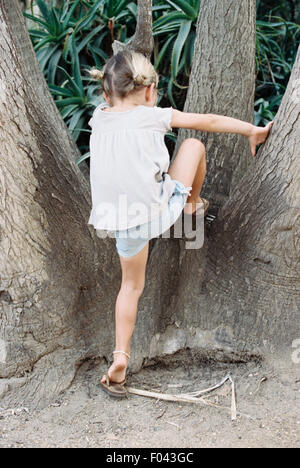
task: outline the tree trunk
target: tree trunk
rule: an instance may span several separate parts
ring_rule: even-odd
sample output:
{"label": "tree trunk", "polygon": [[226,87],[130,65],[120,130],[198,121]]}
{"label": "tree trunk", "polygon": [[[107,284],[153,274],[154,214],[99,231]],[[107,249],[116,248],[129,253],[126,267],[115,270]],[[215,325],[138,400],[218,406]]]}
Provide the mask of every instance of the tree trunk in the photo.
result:
{"label": "tree trunk", "polygon": [[223,208],[211,234],[207,258],[207,265],[205,275],[207,310],[212,312],[213,320],[228,324],[233,332],[234,342],[260,346],[264,353],[291,347],[293,340],[300,337],[300,272],[299,268],[300,250],[300,160],[297,145],[300,140],[300,96],[299,92],[300,76],[300,50],[282,104],[274,122],[272,133],[264,147],[256,157],[254,166],[242,179],[239,185],[232,189],[232,196]]}
{"label": "tree trunk", "polygon": [[154,44],[152,29],[152,0],[138,0],[138,12],[136,30],[133,36],[126,45],[116,40],[113,43],[112,47],[115,55],[119,50],[127,49],[132,49],[143,54],[150,59],[152,52]]}
{"label": "tree trunk", "polygon": [[[300,65],[298,56],[291,79],[271,134],[262,151],[253,160],[245,137],[211,134],[204,138],[208,156],[208,173],[205,193],[215,207],[222,206],[217,219],[211,226],[206,223],[204,246],[200,249],[187,249],[184,239],[156,239],[150,257],[148,269],[148,284],[140,301],[137,328],[134,337],[135,359],[141,363],[142,359],[173,352],[185,347],[199,348],[214,358],[219,351],[236,359],[245,359],[253,355],[260,356],[291,349],[293,340],[300,337],[299,258],[299,152],[296,145],[299,140],[299,109],[300,99],[295,87],[299,84]],[[193,63],[194,67],[185,112],[216,112],[251,121],[253,112],[254,61],[248,53],[248,46],[254,55],[255,19],[255,1],[237,3],[230,0],[219,2],[203,0],[198,25],[198,36]],[[222,54],[217,51],[225,34],[221,11],[229,25]],[[178,146],[183,137],[194,136],[196,132],[182,130],[179,135]],[[148,330],[148,347],[139,341],[144,330]],[[234,32],[237,27],[240,35],[240,44]],[[160,291],[154,292],[158,281],[161,285]],[[155,313],[148,314],[150,306]],[[221,22],[219,27],[214,18]],[[210,20],[205,20],[207,14]]]}
{"label": "tree trunk", "polygon": [[[219,213],[219,217],[210,228],[206,226],[203,249],[187,250],[183,239],[157,239],[151,254],[148,269],[149,282],[145,294],[141,299],[138,325],[133,348],[137,354],[136,359],[151,357],[174,352],[182,348],[199,348],[213,359],[220,352],[228,358],[240,360],[252,357],[266,357],[272,353],[279,356],[292,351],[292,342],[300,337],[300,273],[299,269],[300,247],[300,163],[298,145],[300,138],[300,90],[300,49],[292,76],[269,138],[262,151],[258,153],[253,166],[233,191],[230,199]],[[142,345],[139,340],[144,330],[148,330],[148,349],[144,340]],[[162,281],[160,291],[155,290],[158,281]],[[154,312],[149,316],[150,306]]]}
{"label": "tree trunk", "polygon": [[[79,365],[85,358],[100,356],[111,357],[114,341],[114,306],[121,279],[121,270],[113,239],[97,239],[92,226],[87,225],[91,204],[89,183],[74,162],[79,152],[55,106],[39,67],[16,0],[0,0],[0,147],[1,157],[0,318],[0,388],[1,406],[25,405],[29,407],[43,407],[71,383]],[[295,86],[300,74],[298,56],[287,92],[269,139],[263,150],[251,163],[240,184],[232,184],[236,173],[227,168],[229,154],[236,160],[251,160],[248,148],[237,151],[237,143],[231,139],[227,144],[231,151],[224,160],[224,183],[232,192],[227,204],[228,189],[220,189],[222,173],[218,174],[218,190],[208,183],[210,198],[221,207],[217,221],[207,229],[203,249],[186,250],[184,239],[154,239],[150,241],[145,290],[140,300],[138,320],[133,340],[130,370],[138,370],[146,359],[187,347],[200,348],[214,356],[218,350],[240,359],[246,356],[290,347],[292,339],[299,337],[299,271],[295,270],[299,253],[299,159],[296,144],[299,140],[299,100],[295,99]],[[236,68],[236,82],[247,81],[246,71],[241,66]],[[191,83],[191,94],[206,83],[199,74],[200,87],[194,79]],[[210,163],[211,179],[219,163]],[[221,136],[215,136],[215,149],[221,144]],[[238,104],[241,114],[247,100]],[[253,25],[255,12],[252,8],[253,17],[249,17],[249,23]],[[220,28],[215,28],[211,35],[218,36]],[[214,55],[206,58],[212,67]],[[240,61],[240,55],[235,55],[231,62]],[[219,8],[223,9],[226,2],[218,2]],[[202,8],[207,8],[207,2],[202,0]],[[223,94],[218,92],[217,97],[221,102]],[[248,36],[242,40],[252,43]],[[215,111],[215,107],[204,111]]]}
{"label": "tree trunk", "polygon": [[113,340],[112,317],[114,303],[121,277],[118,256],[112,254],[115,247],[113,239],[100,240],[95,234],[93,227],[87,225],[91,204],[89,183],[74,162],[79,156],[79,152],[51,97],[34,53],[17,0],[0,0],[0,151],[1,155],[0,176],[1,180],[0,213],[0,319],[0,393],[4,398],[3,402],[12,405],[18,401],[33,406],[43,406],[71,383],[81,360],[89,356],[100,356],[111,352]]}
{"label": "tree trunk", "polygon": [[[210,113],[225,115],[253,123],[254,111],[255,81],[255,60],[256,4],[255,0],[248,0],[240,2],[233,0],[202,0],[197,26],[197,31],[191,76],[184,110],[189,112]],[[203,195],[211,201],[211,209],[217,212],[219,208],[229,197],[231,187],[236,185],[249,166],[253,166],[247,142],[243,136],[228,134],[205,134],[201,132],[180,129],[176,150],[183,139],[190,135],[201,139],[206,147],[208,155],[208,173],[203,188]]]}
{"label": "tree trunk", "polygon": [[[256,157],[254,165],[232,191],[232,196],[222,209],[217,220],[207,235],[204,250],[182,251],[180,276],[185,279],[177,290],[173,313],[175,318],[180,317],[186,329],[187,342],[189,346],[202,343],[207,346],[266,355],[288,349],[292,350],[292,341],[300,337],[299,313],[300,309],[299,232],[300,200],[299,184],[300,176],[300,161],[297,146],[300,136],[300,100],[295,91],[300,82],[300,50],[287,90],[275,120],[272,133],[264,147]],[[192,330],[192,335],[187,330]]]}
{"label": "tree trunk", "polygon": [[128,44],[129,48],[142,53],[150,59],[152,52],[154,44],[152,29],[152,0],[138,0],[138,15],[136,29],[134,36],[131,39]]}

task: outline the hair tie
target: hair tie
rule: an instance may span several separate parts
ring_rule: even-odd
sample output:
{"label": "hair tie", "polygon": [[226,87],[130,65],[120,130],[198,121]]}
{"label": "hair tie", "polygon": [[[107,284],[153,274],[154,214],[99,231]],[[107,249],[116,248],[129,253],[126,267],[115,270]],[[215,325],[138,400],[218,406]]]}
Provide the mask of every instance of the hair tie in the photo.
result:
{"label": "hair tie", "polygon": [[136,74],[134,77],[134,82],[138,85],[144,85],[145,81],[145,77],[140,74]]}

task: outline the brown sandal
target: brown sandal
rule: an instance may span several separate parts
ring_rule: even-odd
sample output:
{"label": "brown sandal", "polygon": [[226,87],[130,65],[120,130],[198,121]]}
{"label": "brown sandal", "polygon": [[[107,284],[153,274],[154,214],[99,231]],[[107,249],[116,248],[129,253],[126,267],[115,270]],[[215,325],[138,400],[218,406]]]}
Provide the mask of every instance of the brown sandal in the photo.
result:
{"label": "brown sandal", "polygon": [[101,379],[99,383],[103,390],[111,396],[115,398],[126,398],[128,395],[128,393],[124,386],[126,383],[126,379],[119,383],[111,381],[109,377],[107,373],[104,377],[105,377],[105,382],[101,382]]}
{"label": "brown sandal", "polygon": [[[101,382],[101,379],[99,383],[103,390],[111,396],[115,398],[124,398],[128,397],[128,393],[125,387],[124,387],[126,383],[126,378],[121,382],[120,383],[112,381],[109,377],[107,372],[107,374],[103,377],[105,377],[105,382]],[[130,359],[130,355],[124,351],[120,350],[115,350],[112,354],[121,353],[127,356],[128,360]]]}

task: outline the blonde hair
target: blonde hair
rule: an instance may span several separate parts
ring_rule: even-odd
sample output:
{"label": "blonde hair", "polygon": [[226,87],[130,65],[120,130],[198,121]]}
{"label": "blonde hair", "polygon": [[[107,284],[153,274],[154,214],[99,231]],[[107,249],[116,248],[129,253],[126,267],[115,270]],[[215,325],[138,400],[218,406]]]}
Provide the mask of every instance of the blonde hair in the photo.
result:
{"label": "blonde hair", "polygon": [[158,87],[159,78],[152,63],[141,53],[129,49],[125,49],[112,56],[105,65],[102,70],[92,69],[89,72],[93,79],[101,80],[103,89],[110,98],[114,96],[122,98],[144,86],[148,86],[154,83]]}

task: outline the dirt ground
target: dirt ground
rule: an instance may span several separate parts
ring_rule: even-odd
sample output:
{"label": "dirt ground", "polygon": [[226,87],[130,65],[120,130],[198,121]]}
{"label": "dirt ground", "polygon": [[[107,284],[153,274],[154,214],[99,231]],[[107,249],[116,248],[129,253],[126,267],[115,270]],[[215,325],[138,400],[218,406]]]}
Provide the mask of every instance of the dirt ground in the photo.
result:
{"label": "dirt ground", "polygon": [[231,413],[227,410],[231,405],[231,386],[230,381],[205,397],[208,401],[225,408],[189,403],[167,402],[130,394],[128,400],[113,400],[97,386],[97,380],[107,369],[107,363],[102,359],[90,361],[83,363],[69,389],[50,405],[42,410],[29,411],[25,408],[0,409],[0,448],[7,448],[92,448],[96,447],[115,448],[218,448],[222,447],[231,448],[296,448],[300,447],[300,365],[285,365],[255,361],[234,363],[230,362],[216,362],[201,358],[190,350],[186,350],[165,359],[158,360],[138,373],[128,376],[128,386],[137,388],[175,394],[203,389],[219,383],[229,372],[235,383],[238,418],[231,422]]}

